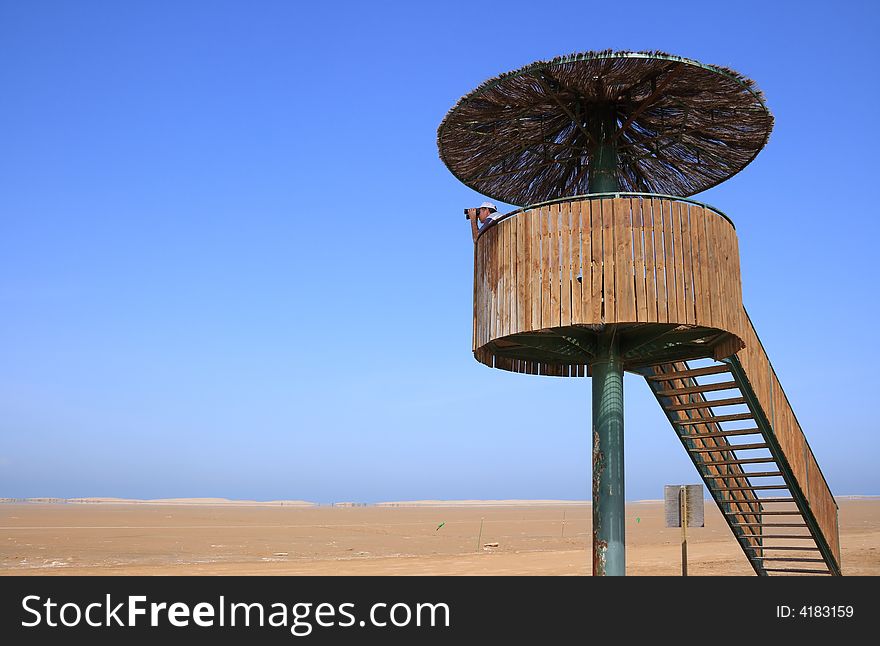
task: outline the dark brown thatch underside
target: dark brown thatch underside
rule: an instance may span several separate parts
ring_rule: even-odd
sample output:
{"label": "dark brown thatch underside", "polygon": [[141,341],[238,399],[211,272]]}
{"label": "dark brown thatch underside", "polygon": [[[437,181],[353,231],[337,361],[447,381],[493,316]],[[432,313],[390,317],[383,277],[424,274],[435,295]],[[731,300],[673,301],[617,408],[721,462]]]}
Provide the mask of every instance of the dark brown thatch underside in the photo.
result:
{"label": "dark brown thatch underside", "polygon": [[619,190],[688,196],[720,183],[746,166],[765,145],[774,122],[753,82],[732,71],[660,53],[603,52],[583,53],[539,62],[487,81],[459,101],[445,117],[437,133],[441,159],[462,182],[481,193],[507,203],[521,206],[589,192],[591,154],[595,146],[591,121],[598,109],[613,106],[617,113]]}

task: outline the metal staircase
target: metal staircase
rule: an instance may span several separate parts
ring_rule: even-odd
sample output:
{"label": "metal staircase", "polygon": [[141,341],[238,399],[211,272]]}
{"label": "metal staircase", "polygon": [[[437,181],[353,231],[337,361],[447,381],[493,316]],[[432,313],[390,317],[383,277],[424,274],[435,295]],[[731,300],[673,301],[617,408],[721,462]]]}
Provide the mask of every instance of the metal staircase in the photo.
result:
{"label": "metal staircase", "polygon": [[760,575],[783,574],[840,575],[837,535],[836,516],[834,529],[822,528],[810,506],[809,483],[798,482],[796,475],[776,437],[770,420],[773,416],[762,408],[736,355],[720,362],[710,360],[664,363],[641,370],[661,406],[756,573]]}

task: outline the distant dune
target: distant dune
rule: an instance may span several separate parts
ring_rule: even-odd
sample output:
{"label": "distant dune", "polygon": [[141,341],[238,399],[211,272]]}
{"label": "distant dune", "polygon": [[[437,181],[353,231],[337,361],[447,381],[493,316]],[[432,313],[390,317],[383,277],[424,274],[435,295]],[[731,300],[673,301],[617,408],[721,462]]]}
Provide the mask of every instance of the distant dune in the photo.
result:
{"label": "distant dune", "polygon": [[507,500],[423,500],[388,502],[376,503],[376,507],[498,507],[521,506],[562,506],[566,505],[579,506],[590,505],[589,501],[567,500],[532,500],[511,499]]}
{"label": "distant dune", "polygon": [[156,499],[129,499],[109,497],[85,497],[68,499],[56,498],[27,498],[23,499],[1,498],[0,502],[53,503],[82,504],[127,504],[160,505],[216,506],[283,506],[314,507],[315,503],[299,500],[281,500],[269,501],[235,500],[223,498],[178,498]]}

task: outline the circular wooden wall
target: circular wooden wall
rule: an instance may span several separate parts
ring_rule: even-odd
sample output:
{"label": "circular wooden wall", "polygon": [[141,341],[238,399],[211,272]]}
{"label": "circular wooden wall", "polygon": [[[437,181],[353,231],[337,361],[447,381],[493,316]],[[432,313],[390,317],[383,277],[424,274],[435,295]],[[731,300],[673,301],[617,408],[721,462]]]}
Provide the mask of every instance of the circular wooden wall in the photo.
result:
{"label": "circular wooden wall", "polygon": [[743,347],[744,325],[737,240],[733,224],[719,212],[692,202],[657,196],[578,198],[527,209],[506,217],[480,234],[475,247],[473,346],[475,358],[489,366],[520,372],[578,377],[587,373],[595,334],[613,324],[625,340],[628,366],[643,365],[662,360],[729,356]]}

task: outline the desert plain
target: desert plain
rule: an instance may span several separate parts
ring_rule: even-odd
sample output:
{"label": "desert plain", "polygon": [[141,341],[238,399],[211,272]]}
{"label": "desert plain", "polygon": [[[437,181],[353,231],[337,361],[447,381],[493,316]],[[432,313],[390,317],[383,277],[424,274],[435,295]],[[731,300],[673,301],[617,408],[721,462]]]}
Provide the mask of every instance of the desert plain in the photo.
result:
{"label": "desert plain", "polygon": [[[253,502],[216,499],[183,499],[159,501],[126,501],[110,499],[83,499],[75,501],[0,503],[0,575],[590,575],[591,510],[588,503],[556,501],[428,501],[359,506],[350,505],[322,506],[296,501]],[[627,503],[627,573],[631,575],[675,575],[680,573],[680,529],[665,527],[662,500]],[[845,575],[880,575],[880,497],[838,498],[843,570]],[[755,574],[716,507],[707,500],[704,528],[692,528],[688,534],[690,575],[751,575]]]}

